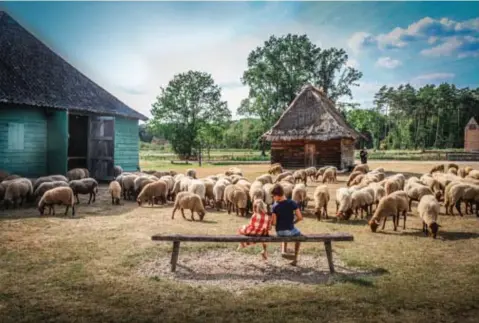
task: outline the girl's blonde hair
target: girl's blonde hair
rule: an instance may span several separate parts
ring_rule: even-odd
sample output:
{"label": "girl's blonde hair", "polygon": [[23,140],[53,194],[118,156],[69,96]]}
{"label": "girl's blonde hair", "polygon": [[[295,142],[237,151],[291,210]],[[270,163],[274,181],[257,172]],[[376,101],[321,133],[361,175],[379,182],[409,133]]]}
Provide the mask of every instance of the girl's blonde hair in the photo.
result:
{"label": "girl's blonde hair", "polygon": [[253,203],[253,212],[264,213],[268,212],[267,211],[267,207],[266,203],[263,200],[259,199],[255,199]]}

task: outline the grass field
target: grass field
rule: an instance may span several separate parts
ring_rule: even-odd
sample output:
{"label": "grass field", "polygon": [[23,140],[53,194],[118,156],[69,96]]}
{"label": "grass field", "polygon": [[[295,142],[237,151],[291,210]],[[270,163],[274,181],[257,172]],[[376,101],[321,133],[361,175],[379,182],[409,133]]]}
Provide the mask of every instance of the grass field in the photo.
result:
{"label": "grass field", "polygon": [[[355,238],[354,242],[332,243],[340,274],[331,277],[323,266],[314,274],[326,277],[321,283],[310,284],[304,277],[294,277],[312,259],[325,257],[322,245],[310,243],[303,245],[297,271],[293,271],[287,262],[277,256],[278,244],[270,245],[271,265],[263,265],[255,247],[237,252],[235,244],[193,243],[182,246],[179,260],[182,270],[201,271],[203,279],[191,284],[178,277],[167,275],[144,275],[143,271],[152,269],[152,261],[167,259],[171,250],[171,244],[151,242],[150,235],[164,232],[210,234],[233,234],[247,219],[214,211],[208,212],[203,223],[184,221],[179,213],[171,220],[171,206],[143,207],[128,201],[119,206],[113,206],[103,185],[96,203],[87,206],[85,196],[77,209],[77,217],[40,217],[34,208],[0,211],[0,322],[239,322],[250,321],[273,322],[476,322],[479,315],[479,224],[475,216],[441,216],[439,237],[435,240],[423,236],[415,207],[408,218],[406,230],[393,232],[391,222],[387,223],[385,231],[372,234],[363,219],[340,224],[332,219],[318,222],[307,209],[305,220],[297,225],[305,233],[334,232],[351,232]],[[369,163],[371,167],[383,166],[388,172],[402,172],[408,176],[421,174],[429,170],[433,163],[385,161]],[[217,272],[226,265],[234,266],[234,275],[213,273],[188,265],[203,260]],[[240,165],[247,177],[253,179],[267,170],[267,165]],[[328,209],[330,216],[335,212],[334,191],[345,184],[346,176],[338,176],[339,183],[329,185],[332,200]],[[272,284],[267,275],[276,271],[292,272],[287,282]],[[241,294],[214,282],[222,279],[232,285],[253,281]],[[207,166],[197,169],[199,176],[220,173],[230,166]],[[259,268],[271,268],[262,275],[246,276],[257,261]],[[158,167],[142,160],[142,168]],[[215,263],[223,259],[233,259],[231,264]],[[174,165],[174,169],[181,170],[192,166]],[[308,189],[311,196],[316,183],[312,183]],[[57,214],[62,214],[64,207],[57,207]],[[354,274],[354,270],[371,274]],[[472,167],[479,168],[479,162]]]}

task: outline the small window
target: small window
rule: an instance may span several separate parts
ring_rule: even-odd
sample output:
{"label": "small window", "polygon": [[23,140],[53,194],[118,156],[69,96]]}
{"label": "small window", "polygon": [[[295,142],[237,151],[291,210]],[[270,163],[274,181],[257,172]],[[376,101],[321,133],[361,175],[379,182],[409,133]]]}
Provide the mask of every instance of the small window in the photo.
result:
{"label": "small window", "polygon": [[470,126],[469,124],[469,130],[476,130],[477,128],[475,124],[471,124]]}
{"label": "small window", "polygon": [[8,126],[8,149],[11,150],[24,150],[24,124],[22,123],[9,123]]}

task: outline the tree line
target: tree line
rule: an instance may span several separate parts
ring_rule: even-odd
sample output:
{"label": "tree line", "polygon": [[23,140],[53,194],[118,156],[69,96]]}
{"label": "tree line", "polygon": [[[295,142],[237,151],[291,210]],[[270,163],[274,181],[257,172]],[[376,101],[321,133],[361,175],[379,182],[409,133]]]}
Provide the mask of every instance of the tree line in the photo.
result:
{"label": "tree line", "polygon": [[[444,84],[437,87],[429,85],[417,90],[408,84],[397,88],[382,87],[375,96],[374,107],[362,110],[355,104],[340,104],[339,99],[345,97],[352,98],[352,87],[357,86],[362,76],[361,72],[347,65],[348,56],[345,50],[336,48],[322,49],[317,46],[305,35],[287,35],[279,37],[272,35],[262,46],[251,51],[247,58],[247,68],[240,79],[241,83],[249,88],[248,97],[242,100],[236,112],[244,119],[232,121],[232,114],[221,94],[221,87],[215,83],[211,75],[201,71],[189,71],[177,74],[160,92],[152,106],[152,117],[146,128],[148,136],[143,128],[142,138],[149,138],[154,135],[167,139],[176,153],[187,159],[194,155],[201,149],[208,151],[212,148],[244,148],[257,149],[264,148],[259,137],[272,126],[305,84],[309,83],[322,88],[325,93],[337,106],[352,126],[371,139],[363,144],[378,148],[426,148],[430,147],[445,148],[462,146],[464,124],[478,109],[478,89],[457,89],[454,85]],[[457,118],[450,118],[452,112]]]}

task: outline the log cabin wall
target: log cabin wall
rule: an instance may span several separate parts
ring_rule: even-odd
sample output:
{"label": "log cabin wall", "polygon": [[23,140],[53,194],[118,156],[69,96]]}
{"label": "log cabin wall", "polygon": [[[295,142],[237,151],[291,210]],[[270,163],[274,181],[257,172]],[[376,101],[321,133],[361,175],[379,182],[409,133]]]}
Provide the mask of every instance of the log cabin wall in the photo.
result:
{"label": "log cabin wall", "polygon": [[354,165],[354,149],[355,141],[351,139],[342,139],[341,142],[341,169],[347,168]]}
{"label": "log cabin wall", "polygon": [[330,166],[334,166],[340,169],[341,165],[341,139],[332,139],[334,140],[322,141],[316,141],[316,159],[315,157],[316,163],[316,167]]}
{"label": "log cabin wall", "polygon": [[271,148],[271,163],[281,163],[282,166],[286,168],[303,168],[305,163],[305,146],[303,140],[297,140],[295,141],[273,141]]}

